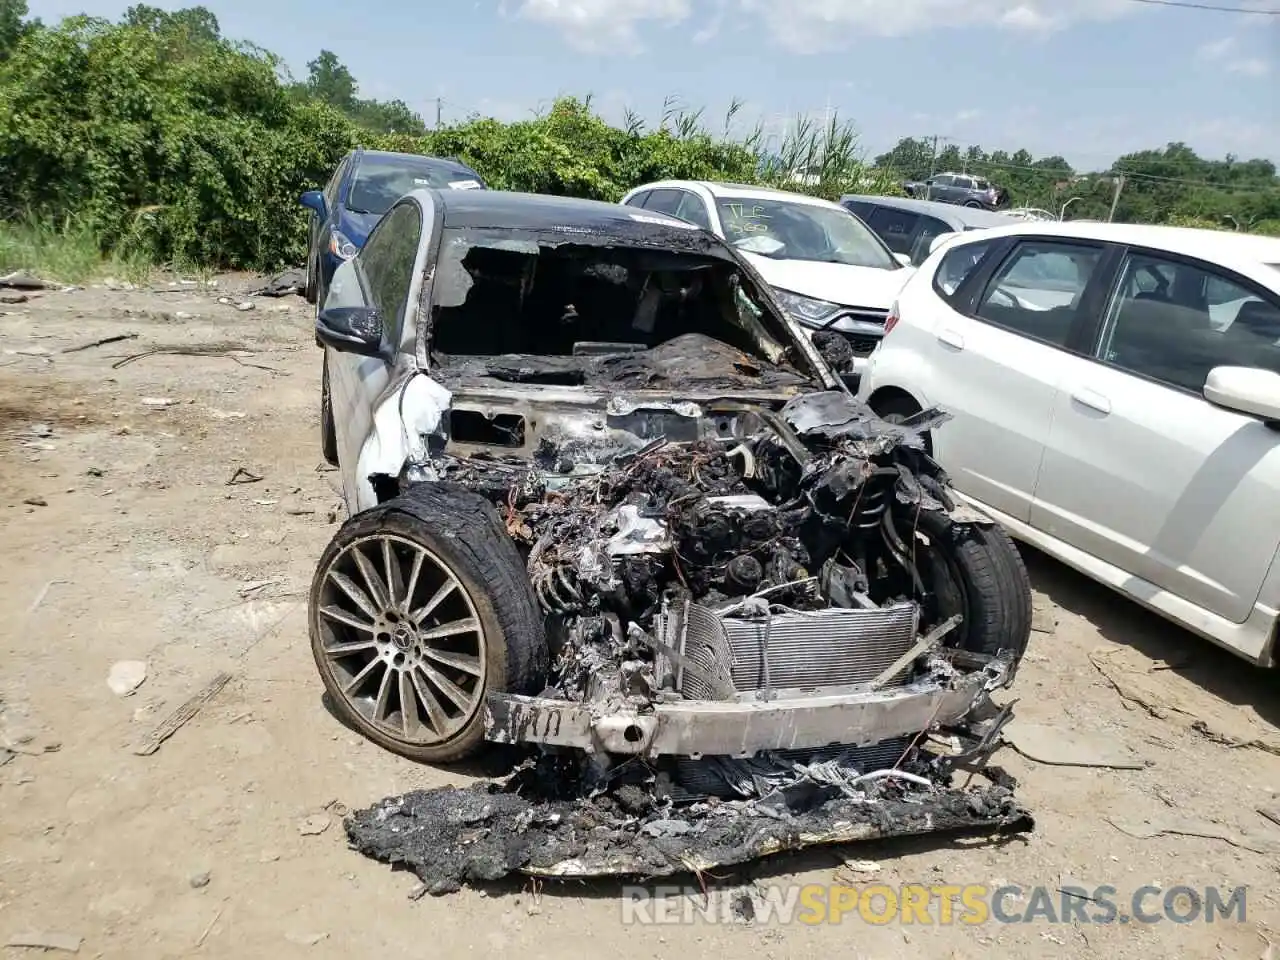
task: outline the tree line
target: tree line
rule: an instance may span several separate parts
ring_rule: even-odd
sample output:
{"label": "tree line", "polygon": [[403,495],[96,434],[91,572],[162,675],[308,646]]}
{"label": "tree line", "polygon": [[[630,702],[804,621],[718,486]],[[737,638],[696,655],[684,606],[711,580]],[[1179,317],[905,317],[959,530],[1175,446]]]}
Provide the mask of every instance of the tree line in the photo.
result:
{"label": "tree line", "polygon": [[[543,114],[509,124],[476,115],[435,129],[402,101],[362,98],[356,78],[332,51],[319,51],[300,80],[269,50],[224,36],[214,13],[200,6],[171,12],[144,5],[132,6],[117,23],[81,15],[50,25],[29,17],[24,0],[0,0],[0,167],[0,217],[90,228],[105,250],[143,257],[157,263],[262,269],[302,261],[306,236],[300,193],[325,182],[342,156],[355,145],[455,157],[473,166],[493,187],[615,200],[636,183],[663,178],[717,179],[772,184],[834,197],[843,192],[894,192],[899,181],[954,168],[981,173],[1011,190],[1015,204],[1055,209],[1073,196],[1068,215],[1106,217],[1112,195],[1111,176],[1125,174],[1116,219],[1195,223],[1280,233],[1280,182],[1270,161],[1203,160],[1181,143],[1120,158],[1108,172],[1082,176],[1062,159],[949,147],[935,156],[932,145],[906,138],[882,157],[865,158],[852,124],[832,117],[825,125],[802,119],[780,145],[768,150],[761,129],[731,135],[736,104],[717,131],[699,113],[670,105],[656,126],[629,115],[620,126],[604,122],[587,99],[561,98]],[[791,175],[801,168],[811,176],[800,186]]]}

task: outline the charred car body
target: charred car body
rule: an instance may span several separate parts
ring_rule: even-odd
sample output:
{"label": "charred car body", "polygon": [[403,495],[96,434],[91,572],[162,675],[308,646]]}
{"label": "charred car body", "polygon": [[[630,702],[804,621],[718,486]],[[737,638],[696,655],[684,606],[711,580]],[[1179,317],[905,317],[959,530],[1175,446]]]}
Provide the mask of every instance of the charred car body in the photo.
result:
{"label": "charred car body", "polygon": [[[1009,711],[993,707],[989,694],[1010,682],[1030,634],[1031,592],[1017,552],[1000,528],[952,500],[947,478],[928,454],[928,436],[946,417],[932,410],[905,424],[887,424],[858,402],[749,266],[718,239],[675,219],[607,204],[495,192],[416,192],[402,199],[381,222],[358,257],[340,269],[317,319],[317,339],[325,346],[333,435],[350,516],[326,548],[313,581],[309,616],[314,657],[337,712],[371,740],[411,758],[439,763],[462,759],[490,741],[539,745],[545,763],[573,766],[580,790],[597,793],[639,776],[664,811],[673,803],[758,803],[799,782],[820,783],[843,803],[937,801],[951,764],[986,754]],[[349,825],[372,851],[387,824],[431,805],[400,798]],[[967,806],[951,797],[959,821],[993,824],[1012,815],[1002,800]],[[571,858],[580,874],[620,869],[620,858],[583,856]],[[514,868],[538,868],[534,854]]]}

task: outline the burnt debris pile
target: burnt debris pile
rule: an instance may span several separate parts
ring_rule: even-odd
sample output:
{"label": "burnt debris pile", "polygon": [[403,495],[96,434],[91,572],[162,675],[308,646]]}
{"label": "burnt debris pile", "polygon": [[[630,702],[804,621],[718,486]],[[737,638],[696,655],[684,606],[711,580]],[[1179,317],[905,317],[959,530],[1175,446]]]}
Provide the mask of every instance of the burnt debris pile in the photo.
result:
{"label": "burnt debris pile", "polygon": [[673,800],[662,792],[662,778],[637,764],[617,769],[611,782],[590,786],[567,778],[553,757],[526,763],[504,782],[415,792],[383,800],[346,818],[346,833],[351,844],[364,855],[411,870],[432,894],[447,894],[467,885],[483,885],[513,874],[566,878],[621,876],[656,878],[738,866],[775,854],[809,847],[932,833],[1011,835],[1032,830],[1033,819],[1001,784],[963,790],[932,784],[925,788],[909,779],[878,781],[855,789],[810,777],[776,789],[758,800]]}

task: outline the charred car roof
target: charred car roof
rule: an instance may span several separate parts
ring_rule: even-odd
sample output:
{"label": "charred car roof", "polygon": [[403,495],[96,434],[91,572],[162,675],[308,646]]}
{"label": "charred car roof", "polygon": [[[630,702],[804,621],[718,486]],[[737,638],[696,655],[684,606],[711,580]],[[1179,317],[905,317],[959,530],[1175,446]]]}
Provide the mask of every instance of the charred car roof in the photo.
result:
{"label": "charred car roof", "polygon": [[443,210],[444,228],[524,230],[535,232],[581,233],[616,237],[622,241],[659,243],[668,242],[674,232],[683,235],[698,235],[701,231],[689,223],[660,213],[636,210],[617,204],[574,198],[504,191],[435,191],[435,199]]}

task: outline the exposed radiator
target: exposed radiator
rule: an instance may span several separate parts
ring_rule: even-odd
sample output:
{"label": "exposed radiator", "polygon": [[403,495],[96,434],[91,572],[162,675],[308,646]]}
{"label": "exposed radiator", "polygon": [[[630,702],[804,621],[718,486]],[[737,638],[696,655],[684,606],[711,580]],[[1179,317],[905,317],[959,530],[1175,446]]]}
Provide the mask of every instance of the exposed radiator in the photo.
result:
{"label": "exposed radiator", "polygon": [[772,688],[822,686],[863,683],[872,680],[910,648],[917,638],[918,607],[910,602],[868,610],[837,608],[822,611],[776,613],[767,618],[722,618],[733,656],[731,675],[738,691],[759,690],[767,685]]}
{"label": "exposed radiator", "polygon": [[[784,687],[826,687],[869,682],[875,678],[915,644],[920,610],[914,603],[900,603],[867,611],[838,607],[827,610],[780,612],[754,617],[723,617],[708,608],[691,602],[663,618],[660,631],[662,642],[681,656],[674,666],[677,690],[692,700],[728,700],[741,693]],[[901,675],[889,684],[902,683]]]}

